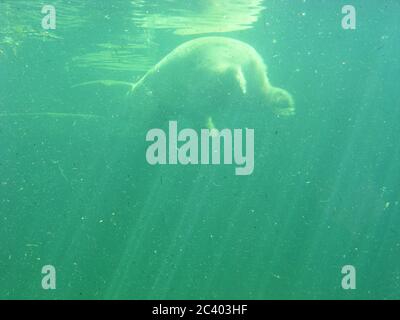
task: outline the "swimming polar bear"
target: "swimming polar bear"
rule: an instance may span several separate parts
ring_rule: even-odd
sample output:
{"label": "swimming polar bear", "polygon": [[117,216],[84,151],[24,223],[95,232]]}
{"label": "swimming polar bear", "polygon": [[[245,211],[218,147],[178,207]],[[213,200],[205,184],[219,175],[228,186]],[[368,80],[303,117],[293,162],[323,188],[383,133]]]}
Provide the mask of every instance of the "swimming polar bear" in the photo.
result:
{"label": "swimming polar bear", "polygon": [[[225,37],[202,37],[187,42],[177,47],[152,68],[136,83],[123,82],[110,80],[102,80],[83,83],[76,86],[97,83],[101,83],[106,85],[123,84],[130,86],[130,94],[135,97],[136,104],[152,105],[157,113],[162,114],[171,120],[177,117],[201,119],[203,126],[214,127],[215,121],[221,113],[225,115],[232,111],[226,105],[239,106],[245,102],[246,108],[253,108],[256,115],[260,110],[256,106],[269,109],[279,116],[286,116],[293,115],[295,110],[293,97],[285,90],[274,86],[270,83],[267,72],[267,68],[262,58],[253,47],[241,41]],[[218,127],[223,124],[215,123]]]}

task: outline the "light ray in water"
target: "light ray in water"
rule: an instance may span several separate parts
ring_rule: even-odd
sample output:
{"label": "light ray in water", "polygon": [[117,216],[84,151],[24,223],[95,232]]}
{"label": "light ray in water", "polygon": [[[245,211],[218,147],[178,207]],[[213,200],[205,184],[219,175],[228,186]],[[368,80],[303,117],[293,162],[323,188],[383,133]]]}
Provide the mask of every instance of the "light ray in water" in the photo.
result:
{"label": "light ray in water", "polygon": [[44,117],[65,118],[73,118],[92,119],[100,119],[104,118],[104,117],[97,115],[86,114],[66,113],[60,113],[44,112],[42,113],[0,113],[0,118],[15,117]]}
{"label": "light ray in water", "polygon": [[134,85],[134,83],[122,81],[112,80],[96,80],[92,81],[89,81],[76,84],[70,87],[73,88],[89,85],[98,84],[99,84],[107,86],[111,86],[120,85],[133,87]]}

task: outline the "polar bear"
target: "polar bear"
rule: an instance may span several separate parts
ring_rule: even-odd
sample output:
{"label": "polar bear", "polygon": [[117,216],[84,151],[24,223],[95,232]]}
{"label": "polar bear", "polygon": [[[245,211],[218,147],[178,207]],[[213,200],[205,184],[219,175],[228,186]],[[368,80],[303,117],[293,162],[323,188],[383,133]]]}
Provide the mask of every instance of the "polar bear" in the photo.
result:
{"label": "polar bear", "polygon": [[[261,110],[257,107],[269,109],[279,116],[289,116],[295,113],[294,101],[290,93],[285,90],[272,85],[268,77],[267,68],[262,58],[253,47],[241,41],[225,37],[201,37],[184,43],[177,47],[146,73],[138,82],[134,83],[106,80],[93,81],[80,84],[81,85],[100,83],[107,85],[122,84],[130,86],[130,95],[134,97],[134,104],[151,108],[157,113],[165,116],[165,119],[174,120],[178,117],[185,118],[200,119],[203,126],[219,127],[227,124],[217,123],[221,116],[233,111],[228,109],[227,104],[231,106],[245,105],[247,109],[253,109],[255,114]],[[241,113],[246,110],[236,110]]]}

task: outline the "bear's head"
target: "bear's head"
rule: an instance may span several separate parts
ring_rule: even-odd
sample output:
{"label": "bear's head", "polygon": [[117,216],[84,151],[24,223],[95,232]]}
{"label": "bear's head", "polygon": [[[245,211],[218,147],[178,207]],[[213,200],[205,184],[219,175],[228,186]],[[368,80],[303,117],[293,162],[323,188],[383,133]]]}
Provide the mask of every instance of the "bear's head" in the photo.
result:
{"label": "bear's head", "polygon": [[289,92],[283,89],[271,86],[265,91],[266,97],[266,102],[269,108],[271,108],[274,113],[279,116],[290,116],[295,114],[295,105],[294,100]]}

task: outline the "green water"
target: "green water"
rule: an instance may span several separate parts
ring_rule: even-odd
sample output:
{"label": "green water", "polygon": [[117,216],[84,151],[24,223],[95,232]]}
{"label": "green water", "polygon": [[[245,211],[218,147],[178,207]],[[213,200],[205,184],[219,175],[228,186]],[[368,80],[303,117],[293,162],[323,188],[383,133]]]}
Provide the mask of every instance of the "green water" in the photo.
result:
{"label": "green water", "polygon": [[[57,30],[44,31],[41,27],[42,1],[0,0],[0,299],[389,299],[398,299],[400,292],[400,125],[399,81],[400,69],[400,3],[395,0],[350,1],[357,10],[357,30],[344,30],[341,25],[343,0],[184,1],[53,1],[57,14]],[[206,35],[231,37],[250,44],[265,60],[271,82],[289,91],[296,101],[296,115],[282,119],[254,104],[254,114],[243,127],[255,128],[254,173],[248,176],[235,176],[233,165],[195,166],[172,165],[152,166],[145,161],[147,124],[164,126],[157,114],[148,116],[146,100],[139,106],[124,86],[73,86],[82,82],[104,80],[135,82],[150,68],[179,44]],[[353,265],[356,269],[356,290],[344,290],[341,285],[343,265]],[[41,286],[43,265],[53,265],[56,270],[56,290],[44,290]],[[192,102],[183,106],[189,112],[173,114],[184,122],[210,92],[199,90]],[[240,119],[241,111],[227,109],[226,113]],[[172,84],[183,71],[178,69],[171,77]],[[171,99],[178,91],[170,91]]]}

